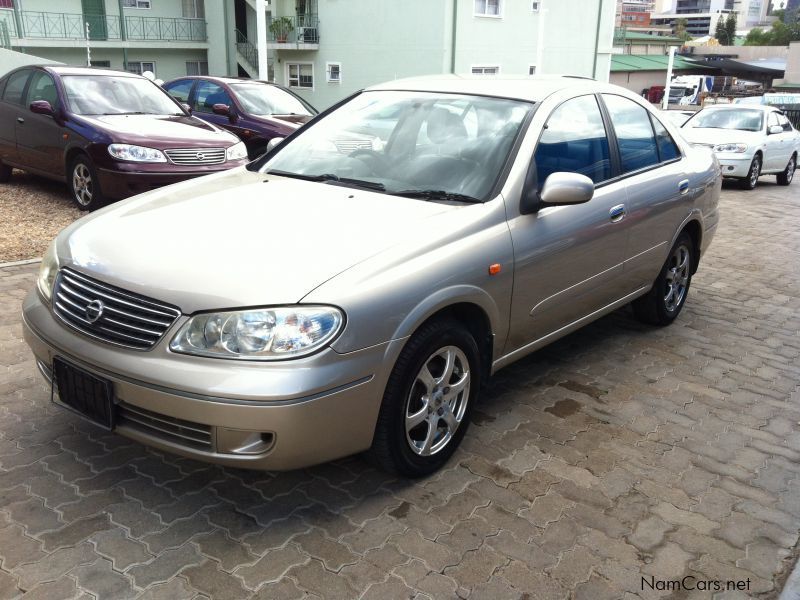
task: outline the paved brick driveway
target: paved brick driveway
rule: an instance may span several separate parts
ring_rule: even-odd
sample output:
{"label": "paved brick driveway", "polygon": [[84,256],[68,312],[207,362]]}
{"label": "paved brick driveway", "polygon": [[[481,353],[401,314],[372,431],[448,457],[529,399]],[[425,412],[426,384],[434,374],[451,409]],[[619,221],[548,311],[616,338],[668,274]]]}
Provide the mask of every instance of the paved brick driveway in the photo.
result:
{"label": "paved brick driveway", "polygon": [[[353,458],[301,472],[274,474],[228,470],[165,456],[96,429],[52,406],[20,335],[19,304],[34,278],[34,266],[0,269],[0,597],[63,598],[294,598],[308,595],[329,598],[646,598],[671,595],[642,587],[642,577],[666,580],[693,574],[698,580],[749,580],[750,591],[717,595],[724,598],[775,597],[794,559],[800,521],[800,187],[780,188],[767,182],[755,194],[725,189],[721,231],[695,280],[685,312],[674,326],[660,331],[637,324],[624,309],[499,373],[486,395],[463,447],[445,471],[423,482],[395,481]],[[711,598],[711,593],[672,592],[672,598]]]}

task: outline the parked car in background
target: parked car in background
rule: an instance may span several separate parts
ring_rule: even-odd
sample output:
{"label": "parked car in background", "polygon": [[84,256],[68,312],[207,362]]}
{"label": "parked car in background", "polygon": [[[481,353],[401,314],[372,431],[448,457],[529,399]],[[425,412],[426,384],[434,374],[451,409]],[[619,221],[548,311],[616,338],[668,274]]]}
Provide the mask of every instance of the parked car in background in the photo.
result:
{"label": "parked car in background", "polygon": [[274,138],[284,138],[315,116],[318,111],[307,102],[289,90],[279,85],[257,80],[199,76],[178,78],[162,85],[175,99],[190,106],[193,115],[228,130],[238,136],[246,144],[251,160],[264,153],[270,140]]}
{"label": "parked car in background", "polygon": [[662,115],[671,122],[677,127],[682,126],[689,118],[695,114],[695,111],[673,110],[667,110],[660,113]]}
{"label": "parked car in background", "polygon": [[0,182],[9,180],[12,167],[66,182],[73,198],[81,210],[94,210],[110,200],[116,200],[172,183],[246,164],[246,147],[234,135],[192,116],[157,85],[143,77],[129,73],[89,68],[88,67],[22,67],[0,79]]}
{"label": "parked car in background", "polygon": [[[236,467],[294,469],[362,451],[384,468],[410,477],[429,474],[446,463],[464,436],[481,386],[493,372],[631,301],[640,320],[663,327],[676,319],[686,301],[693,275],[716,230],[721,182],[718,164],[709,149],[692,147],[640,97],[620,87],[572,77],[512,79],[449,77],[393,81],[361,92],[248,166],[129,200],[77,222],[60,233],[43,258],[37,286],[23,302],[24,335],[44,376],[52,381],[62,404],[105,427],[168,452]],[[397,108],[391,142],[375,149],[338,147],[335,141],[354,129],[377,138]]]}
{"label": "parked car in background", "polygon": [[682,133],[691,143],[712,148],[720,163],[723,177],[738,179],[743,189],[754,189],[761,175],[776,175],[778,185],[789,185],[792,181],[800,151],[800,135],[780,109],[766,105],[752,105],[732,104],[706,107],[689,119],[682,127]]}

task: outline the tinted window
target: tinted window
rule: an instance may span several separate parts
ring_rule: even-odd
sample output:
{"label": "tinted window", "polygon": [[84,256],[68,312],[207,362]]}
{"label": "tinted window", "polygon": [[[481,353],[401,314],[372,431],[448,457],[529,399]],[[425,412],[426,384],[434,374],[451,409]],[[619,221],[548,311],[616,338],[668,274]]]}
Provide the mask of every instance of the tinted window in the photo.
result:
{"label": "tinted window", "polygon": [[622,171],[628,173],[659,163],[658,152],[653,130],[648,112],[645,108],[630,100],[617,95],[603,95],[617,137],[620,154]]}
{"label": "tinted window", "polygon": [[195,94],[194,110],[207,113],[212,113],[213,104],[224,104],[230,106],[232,103],[229,95],[221,86],[211,82],[203,80],[197,83]]}
{"label": "tinted window", "polygon": [[26,105],[28,105],[32,102],[38,100],[45,100],[55,109],[58,103],[58,98],[54,82],[51,76],[46,73],[41,71],[37,71],[33,75],[27,92]]}
{"label": "tinted window", "polygon": [[187,103],[189,100],[189,96],[194,80],[183,80],[185,81],[180,81],[164,86],[170,95],[180,102]]}
{"label": "tinted window", "polygon": [[537,170],[538,185],[540,189],[549,175],[555,172],[573,172],[585,175],[598,183],[611,177],[611,166],[608,139],[600,111],[595,96],[588,95],[568,100],[553,111],[542,134],[534,156]]}
{"label": "tinted window", "polygon": [[30,74],[30,70],[23,70],[10,76],[7,82],[3,95],[3,100],[17,104],[22,104],[22,97],[25,85]]}
{"label": "tinted window", "polygon": [[662,162],[672,160],[680,156],[680,152],[673,139],[662,123],[655,118],[652,119],[657,142],[660,159]]}

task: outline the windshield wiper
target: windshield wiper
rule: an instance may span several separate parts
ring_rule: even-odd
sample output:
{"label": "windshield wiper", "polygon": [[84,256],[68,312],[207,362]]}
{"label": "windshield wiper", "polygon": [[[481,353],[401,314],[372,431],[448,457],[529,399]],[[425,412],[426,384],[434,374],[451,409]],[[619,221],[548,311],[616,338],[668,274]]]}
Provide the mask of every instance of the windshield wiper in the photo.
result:
{"label": "windshield wiper", "polygon": [[483,202],[480,199],[464,194],[449,192],[442,190],[436,190],[430,189],[428,190],[404,190],[395,192],[391,192],[392,195],[438,201],[450,201],[474,204]]}
{"label": "windshield wiper", "polygon": [[271,170],[266,173],[269,174],[312,181],[346,185],[358,187],[372,191],[385,192],[386,189],[383,183],[344,177],[340,177],[331,173],[315,175],[311,175],[289,172],[278,170]]}

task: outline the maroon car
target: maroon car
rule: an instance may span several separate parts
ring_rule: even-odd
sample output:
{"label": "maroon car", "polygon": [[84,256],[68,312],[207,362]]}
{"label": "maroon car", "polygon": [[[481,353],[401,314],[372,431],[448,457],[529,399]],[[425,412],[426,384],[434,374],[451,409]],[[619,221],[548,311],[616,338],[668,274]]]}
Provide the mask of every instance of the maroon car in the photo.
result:
{"label": "maroon car", "polygon": [[175,99],[190,106],[195,116],[228,130],[237,135],[246,144],[251,160],[265,152],[268,142],[275,137],[285,137],[315,116],[318,112],[314,107],[286,88],[269,82],[247,79],[199,76],[178,78],[162,85]]}
{"label": "maroon car", "polygon": [[94,210],[110,200],[116,200],[172,183],[242,165],[247,162],[247,148],[233,135],[189,114],[188,110],[148,79],[131,73],[78,67],[24,67],[11,72],[0,80],[0,182],[8,181],[13,167],[66,182],[74,199],[82,210]]}

